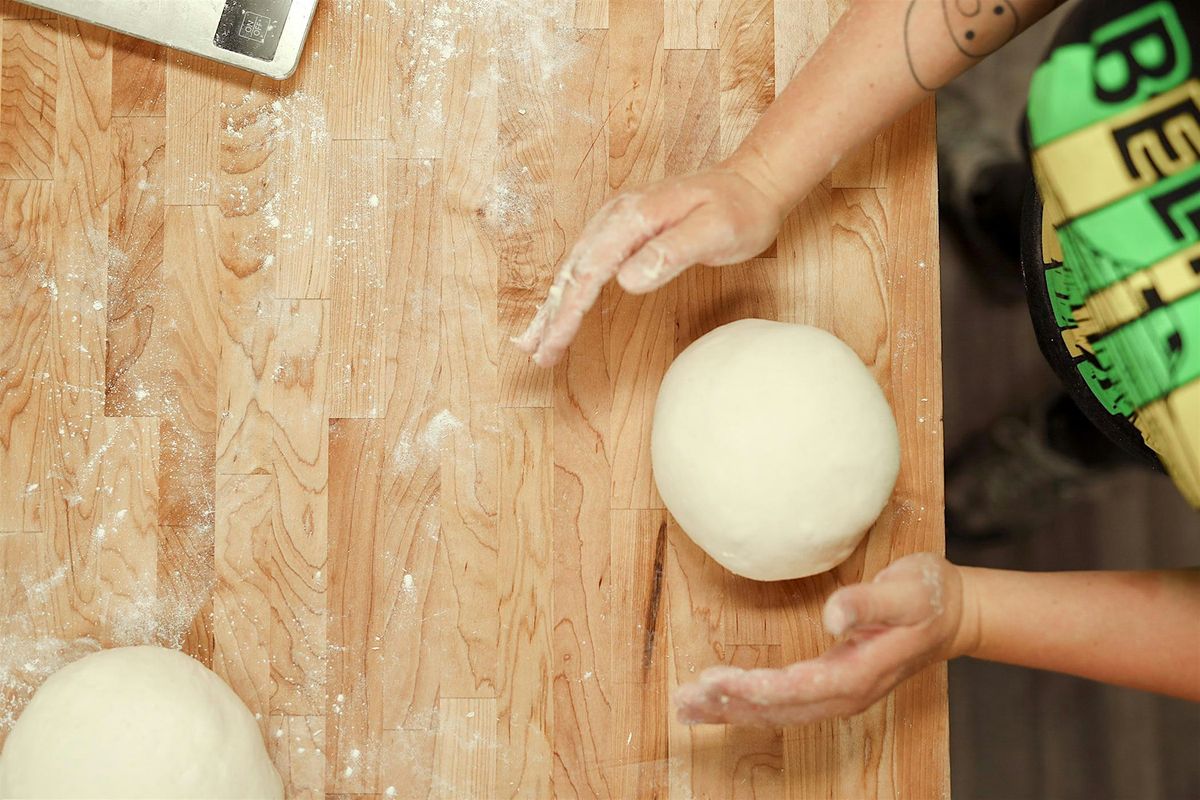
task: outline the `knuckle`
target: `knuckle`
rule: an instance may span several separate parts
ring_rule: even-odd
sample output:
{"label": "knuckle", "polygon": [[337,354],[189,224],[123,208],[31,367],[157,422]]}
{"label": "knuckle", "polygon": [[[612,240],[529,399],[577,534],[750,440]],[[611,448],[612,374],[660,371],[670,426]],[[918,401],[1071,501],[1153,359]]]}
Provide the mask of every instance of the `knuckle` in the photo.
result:
{"label": "knuckle", "polygon": [[629,191],[617,195],[610,203],[610,207],[613,211],[624,212],[632,211],[640,205],[642,200],[643,195],[639,192],[635,191]]}

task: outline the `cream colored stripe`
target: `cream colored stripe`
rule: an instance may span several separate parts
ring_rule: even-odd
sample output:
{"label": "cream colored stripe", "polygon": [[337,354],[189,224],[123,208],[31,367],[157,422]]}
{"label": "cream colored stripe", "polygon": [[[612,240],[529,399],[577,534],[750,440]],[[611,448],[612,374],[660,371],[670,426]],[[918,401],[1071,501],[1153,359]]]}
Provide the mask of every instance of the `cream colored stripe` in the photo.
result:
{"label": "cream colored stripe", "polygon": [[1112,132],[1145,119],[1189,98],[1200,107],[1200,81],[1193,79],[1184,84],[1129,111],[1090,126],[1039,148],[1033,155],[1035,172],[1044,195],[1053,192],[1061,206],[1061,218],[1055,219],[1055,225],[1065,219],[1074,219],[1155,183],[1161,173],[1167,175],[1176,173],[1200,160],[1200,125],[1194,117],[1179,115],[1163,126],[1163,133],[1176,151],[1174,159],[1167,154],[1158,130],[1147,130],[1131,138],[1127,145],[1138,174],[1131,178]]}
{"label": "cream colored stripe", "polygon": [[1140,409],[1134,417],[1134,423],[1142,432],[1148,446],[1156,452],[1179,489],[1192,506],[1200,508],[1200,380],[1196,380],[1172,392],[1167,396]]}
{"label": "cream colored stripe", "polygon": [[1166,305],[1200,290],[1200,274],[1192,267],[1192,262],[1200,259],[1200,245],[1195,245],[1092,295],[1074,314],[1080,332],[1089,337],[1096,336],[1134,320],[1150,310],[1145,293],[1152,288]]}

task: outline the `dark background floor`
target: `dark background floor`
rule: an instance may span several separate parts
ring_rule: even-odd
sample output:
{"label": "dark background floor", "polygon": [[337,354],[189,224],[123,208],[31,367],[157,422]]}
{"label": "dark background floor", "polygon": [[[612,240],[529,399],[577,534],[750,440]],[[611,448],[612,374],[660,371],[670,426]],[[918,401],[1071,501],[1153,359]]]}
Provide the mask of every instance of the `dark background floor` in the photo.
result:
{"label": "dark background floor", "polygon": [[[1064,676],[961,658],[950,666],[951,749],[953,793],[956,800],[983,798],[1177,799],[1200,798],[1200,706]],[[1166,477],[1134,469],[1100,477],[1087,489],[1079,502],[1028,530],[1001,539],[948,541],[948,556],[957,563],[1024,570],[1123,569],[1200,565],[1200,516],[1186,505]],[[1039,353],[1024,304],[1001,306],[989,301],[969,274],[963,251],[953,237],[944,233],[942,244],[946,454],[972,435],[987,428],[998,416],[1017,411],[1054,393],[1056,380]],[[939,99],[939,140],[971,136],[981,151],[999,147],[1018,152],[1017,131],[1029,76],[1058,22],[1051,18],[947,88]],[[959,164],[977,157],[960,147]]]}

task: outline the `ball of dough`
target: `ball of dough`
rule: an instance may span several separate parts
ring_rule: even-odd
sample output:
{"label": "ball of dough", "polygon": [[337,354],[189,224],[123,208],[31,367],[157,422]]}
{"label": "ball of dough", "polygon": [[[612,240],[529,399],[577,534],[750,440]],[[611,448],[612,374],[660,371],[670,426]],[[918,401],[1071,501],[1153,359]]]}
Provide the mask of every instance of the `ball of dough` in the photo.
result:
{"label": "ball of dough", "polygon": [[231,798],[282,799],[282,783],[270,761],[256,721],[237,695],[214,673],[184,653],[159,647],[141,646],[104,650],[88,655],[53,674],[37,691],[9,734],[0,761],[0,798]]}
{"label": "ball of dough", "polygon": [[686,533],[711,556],[734,573],[759,580],[791,579],[823,572],[847,558],[886,504],[899,471],[899,443],[895,420],[882,391],[855,353],[835,336],[814,327],[746,318],[716,329],[694,342],[671,364],[660,387],[653,423],[652,458],[655,480],[664,502]]}

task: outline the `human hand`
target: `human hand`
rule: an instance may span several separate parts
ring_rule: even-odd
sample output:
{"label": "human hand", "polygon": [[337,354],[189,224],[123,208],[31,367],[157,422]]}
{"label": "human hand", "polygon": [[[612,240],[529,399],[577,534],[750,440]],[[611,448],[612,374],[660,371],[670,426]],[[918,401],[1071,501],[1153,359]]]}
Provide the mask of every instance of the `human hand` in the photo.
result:
{"label": "human hand", "polygon": [[970,614],[964,614],[963,580],[958,568],[935,554],[921,553],[902,558],[879,573],[872,582],[843,587],[832,594],[824,606],[823,623],[828,632],[844,639],[819,657],[778,669],[745,670],[720,666],[704,670],[697,682],[681,687],[675,695],[681,723],[721,723],[755,725],[796,725],[831,717],[845,717],[860,713],[891,691],[899,682],[932,662],[960,655],[969,649]]}
{"label": "human hand", "polygon": [[623,193],[610,200],[589,222],[566,257],[547,295],[526,331],[512,340],[519,349],[531,355],[535,364],[548,367],[559,361],[605,284],[615,276],[624,290],[640,295],[662,286],[689,266],[699,263],[715,266],[728,265],[753,257],[767,248],[774,239],[786,210],[786,203],[766,178],[755,178],[753,170],[728,164],[685,177],[668,179],[637,190]]}

